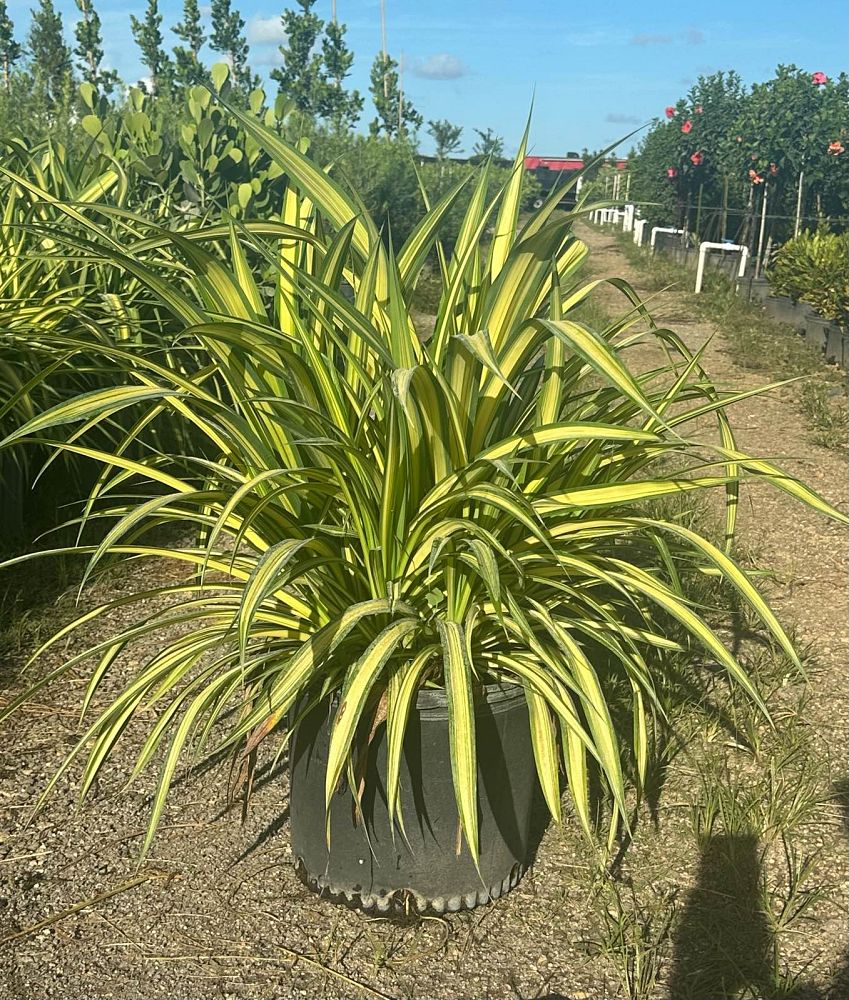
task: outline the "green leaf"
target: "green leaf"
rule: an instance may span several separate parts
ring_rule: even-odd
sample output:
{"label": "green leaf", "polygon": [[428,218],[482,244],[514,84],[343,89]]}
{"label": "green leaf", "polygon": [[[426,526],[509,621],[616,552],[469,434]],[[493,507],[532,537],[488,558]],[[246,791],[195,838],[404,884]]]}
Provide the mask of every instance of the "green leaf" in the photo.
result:
{"label": "green leaf", "polygon": [[479,858],[477,779],[477,758],[474,703],[472,681],[472,668],[468,658],[465,633],[461,623],[436,619],[443,651],[443,664],[449,716],[449,738],[453,781],[461,826],[471,855],[477,865]]}
{"label": "green leaf", "polygon": [[213,84],[216,91],[220,92],[230,75],[230,70],[229,65],[225,62],[214,63],[210,70],[210,73]]}

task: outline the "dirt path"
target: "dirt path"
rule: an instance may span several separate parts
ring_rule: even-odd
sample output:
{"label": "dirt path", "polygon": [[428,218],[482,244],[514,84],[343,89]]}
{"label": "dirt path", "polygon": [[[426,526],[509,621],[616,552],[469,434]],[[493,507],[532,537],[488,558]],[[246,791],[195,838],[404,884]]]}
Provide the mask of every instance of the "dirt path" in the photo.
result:
{"label": "dirt path", "polygon": [[[103,998],[126,1000],[344,998],[511,1000],[537,998],[589,1000],[627,996],[621,975],[634,967],[610,933],[608,901],[600,904],[585,845],[574,822],[546,833],[533,871],[501,902],[472,913],[405,926],[367,919],[316,898],[299,883],[292,868],[287,829],[285,763],[260,773],[245,824],[226,804],[228,760],[183,773],[176,783],[141,883],[133,880],[157,773],[146,773],[125,793],[123,783],[135,762],[133,737],[145,720],[133,723],[90,803],[75,810],[79,773],[64,776],[45,812],[29,827],[23,821],[78,732],[77,714],[82,674],[76,674],[5,728],[0,736],[0,997],[21,1000]],[[847,621],[846,532],[771,492],[762,493],[756,511],[742,503],[742,534],[777,575],[768,589],[782,619],[796,623],[799,643],[811,646],[812,691],[806,729],[833,767],[832,782],[845,781]],[[658,827],[643,825],[629,855],[627,879],[619,890],[623,908],[612,913],[628,941],[643,940],[648,962],[668,903],[676,897],[685,919],[705,872],[692,831],[694,780],[691,766],[676,762],[665,785]],[[825,860],[815,877],[833,888],[792,940],[792,965],[817,999],[849,995],[839,984],[846,953],[847,852],[840,806],[825,804],[806,830],[803,848]],[[840,456],[810,444],[790,390],[739,405],[734,414],[742,448],[779,458],[834,502],[846,503],[846,461]],[[659,942],[668,959],[656,985],[644,980],[641,996],[683,999],[675,984],[685,962],[678,943]],[[681,298],[665,293],[652,306],[695,347],[715,332],[682,316]],[[595,257],[595,271],[638,279],[609,236],[585,229]],[[707,367],[726,388],[753,385],[757,378],[734,367],[718,334],[707,351]],[[114,579],[107,593],[163,582],[139,567],[133,580]],[[37,642],[32,631],[0,666],[17,669]],[[37,668],[46,671],[82,644],[78,639]],[[735,899],[742,889],[719,884],[711,898]],[[46,634],[67,606],[33,628]],[[104,681],[102,700],[114,694],[120,677]],[[617,292],[604,293],[608,311],[616,311]],[[697,1000],[719,1000],[718,992],[691,994]],[[105,627],[102,622],[84,638],[91,643]],[[118,889],[81,910],[73,907]],[[50,916],[62,919],[29,932]]]}
{"label": "dirt path", "polygon": [[[797,624],[799,646],[812,645],[817,666],[818,697],[811,710],[837,757],[844,762],[849,738],[849,707],[846,703],[846,669],[849,658],[849,581],[846,570],[847,538],[845,529],[804,508],[781,492],[758,489],[755,507],[744,501],[740,505],[741,539],[757,552],[758,562],[774,571],[776,579],[769,589],[772,603],[782,619]],[[811,434],[799,410],[794,385],[735,404],[730,414],[741,451],[775,460],[843,510],[849,509],[849,466],[846,455],[811,443]],[[641,276],[622,253],[610,233],[587,225],[580,227],[580,236],[590,245],[595,276],[615,275],[629,280],[650,303],[651,314],[659,324],[671,326],[694,351],[710,340],[703,363],[716,385],[729,390],[749,389],[769,380],[740,368],[732,360],[720,330],[710,324],[690,320],[682,309],[681,297],[677,292],[648,293],[641,285]],[[621,293],[608,286],[601,288],[601,298],[612,316],[624,311]],[[645,363],[659,359],[659,351],[644,352]],[[634,365],[636,351],[627,356]]]}
{"label": "dirt path", "polygon": [[[847,748],[849,744],[849,704],[846,697],[849,657],[849,579],[847,575],[847,534],[845,528],[803,508],[781,492],[760,487],[741,493],[738,540],[754,552],[756,561],[775,575],[763,585],[773,607],[805,653],[810,686],[801,721],[818,759],[829,771],[827,783],[838,798],[825,807],[803,839],[805,848],[821,852],[819,877],[828,885],[829,916],[798,930],[822,971],[818,995],[848,995],[846,914],[849,903],[849,856],[847,812]],[[791,386],[738,403],[729,411],[741,451],[774,460],[843,510],[849,509],[848,455],[815,445],[798,405],[797,386]],[[715,383],[722,388],[740,391],[779,378],[754,374],[736,365],[720,328],[688,318],[683,297],[674,290],[651,295],[643,286],[641,271],[632,266],[609,232],[584,224],[578,232],[591,248],[594,277],[613,275],[629,279],[645,299],[651,297],[650,309],[656,321],[677,331],[693,351],[710,340],[702,362]],[[606,309],[612,316],[624,312],[620,293],[608,286],[601,293]],[[628,359],[637,366],[659,361],[658,351],[637,349]]]}

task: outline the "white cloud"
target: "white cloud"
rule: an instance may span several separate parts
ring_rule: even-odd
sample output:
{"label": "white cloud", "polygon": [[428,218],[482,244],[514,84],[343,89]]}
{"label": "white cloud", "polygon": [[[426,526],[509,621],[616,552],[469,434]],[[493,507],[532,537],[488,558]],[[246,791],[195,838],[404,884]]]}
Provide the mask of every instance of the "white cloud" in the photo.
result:
{"label": "white cloud", "polygon": [[246,29],[246,37],[249,44],[256,45],[280,45],[286,41],[286,35],[280,17],[266,17],[254,16],[248,19]]}
{"label": "white cloud", "polygon": [[631,45],[643,46],[647,46],[665,44],[671,44],[674,36],[666,34],[646,33],[634,34],[630,40]]}
{"label": "white cloud", "polygon": [[456,79],[465,75],[467,71],[463,63],[458,57],[448,53],[440,53],[415,62],[412,67],[413,75],[427,79],[442,80]]}
{"label": "white cloud", "polygon": [[250,64],[258,66],[277,66],[282,65],[283,60],[280,51],[276,46],[266,45],[260,45],[251,53],[250,60]]}

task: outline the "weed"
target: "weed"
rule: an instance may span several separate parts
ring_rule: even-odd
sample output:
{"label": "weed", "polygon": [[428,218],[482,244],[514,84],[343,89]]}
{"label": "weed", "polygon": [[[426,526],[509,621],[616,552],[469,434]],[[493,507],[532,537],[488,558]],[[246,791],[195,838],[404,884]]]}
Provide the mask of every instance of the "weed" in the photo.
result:
{"label": "weed", "polygon": [[642,1000],[653,995],[658,984],[671,947],[671,933],[676,913],[676,898],[674,890],[651,890],[651,898],[640,898],[633,885],[625,887],[609,879],[602,890],[601,923],[599,938],[591,943],[591,952],[606,956],[614,967],[625,995],[631,1000]]}

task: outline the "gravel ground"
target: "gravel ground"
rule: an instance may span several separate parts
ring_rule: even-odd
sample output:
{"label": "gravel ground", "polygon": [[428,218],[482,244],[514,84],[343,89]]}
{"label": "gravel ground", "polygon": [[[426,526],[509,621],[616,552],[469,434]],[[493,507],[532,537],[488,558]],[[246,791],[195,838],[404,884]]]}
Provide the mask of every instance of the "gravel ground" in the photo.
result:
{"label": "gravel ground", "polygon": [[[288,848],[285,761],[259,776],[246,820],[226,804],[229,761],[214,761],[184,772],[175,784],[153,850],[140,868],[137,861],[156,773],[122,790],[145,720],[134,721],[89,803],[76,808],[79,773],[71,770],[58,784],[44,811],[27,827],[23,822],[55,768],[78,736],[77,709],[84,675],[75,673],[3,727],[0,746],[0,997],[145,1000],[389,997],[442,998],[615,998],[628,995],[620,977],[628,963],[612,958],[590,858],[574,824],[547,831],[532,870],[508,898],[472,913],[405,924],[367,918],[314,897],[295,877]],[[845,827],[847,606],[845,532],[770,492],[757,495],[757,509],[741,504],[744,536],[776,574],[768,589],[780,617],[795,624],[799,644],[810,649],[812,695],[805,716],[813,745],[845,797],[822,803],[802,831],[799,850],[821,855],[815,879],[829,891],[786,941],[786,959],[805,989],[794,996],[824,998],[849,996],[846,978],[847,844]],[[700,853],[690,819],[698,791],[698,759],[683,753],[671,763],[658,810],[659,825],[642,822],[621,872],[620,898],[660,912],[675,897],[679,923],[658,954],[667,959],[643,995],[682,997],[682,984],[705,942],[688,940],[686,922],[706,892],[738,900],[748,890],[742,884],[729,889]],[[809,444],[790,388],[740,405],[735,414],[742,447],[780,457],[831,500],[846,503],[846,458]],[[67,599],[30,626],[3,666],[8,683],[37,640],[72,610]],[[735,367],[723,348],[721,330],[708,349],[707,366],[722,385],[736,387],[756,381]],[[598,273],[625,274],[640,283],[610,239],[587,229]],[[125,575],[100,584],[101,596],[163,581],[163,570],[138,565],[132,580]],[[682,321],[674,324],[693,347],[715,331]],[[675,294],[663,293],[652,304],[661,317],[676,310]],[[39,673],[58,663],[65,649],[47,655],[33,670]],[[730,995],[729,983],[714,992],[692,993],[704,1000]],[[102,701],[118,688],[118,675],[98,695]],[[102,621],[86,633],[88,643],[107,628]],[[724,736],[707,734],[706,743],[722,748]],[[793,706],[800,691],[790,684],[786,704]],[[767,872],[782,859],[770,855],[764,863]]]}

